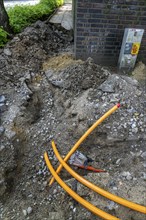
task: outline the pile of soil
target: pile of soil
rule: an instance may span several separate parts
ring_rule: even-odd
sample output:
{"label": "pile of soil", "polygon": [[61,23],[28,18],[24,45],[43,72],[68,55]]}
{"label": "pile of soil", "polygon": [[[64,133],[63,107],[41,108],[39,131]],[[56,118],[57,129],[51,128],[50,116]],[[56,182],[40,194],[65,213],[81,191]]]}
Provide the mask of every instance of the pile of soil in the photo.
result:
{"label": "pile of soil", "polygon": [[[1,155],[0,178],[1,212],[0,217],[5,220],[15,219],[19,220],[28,219],[33,220],[40,219],[44,220],[63,219],[67,220],[78,219],[100,219],[82,207],[77,203],[55,182],[51,188],[48,185],[51,175],[45,164],[43,157],[43,153],[47,151],[53,166],[57,167],[57,160],[53,153],[50,141],[55,140],[58,149],[62,156],[65,156],[70,149],[91,125],[110,108],[119,102],[121,103],[121,108],[112,115],[103,123],[84,141],[79,150],[87,156],[93,159],[92,166],[107,170],[107,173],[96,174],[73,167],[80,174],[94,183],[111,192],[134,202],[144,205],[145,201],[145,182],[146,178],[145,167],[146,152],[144,147],[145,135],[145,114],[144,116],[145,98],[144,87],[137,81],[139,74],[133,72],[133,77],[124,76],[110,71],[104,67],[97,65],[90,57],[85,61],[75,60],[72,51],[72,40],[71,33],[64,30],[57,26],[51,25],[48,21],[44,22],[38,21],[13,38],[0,52],[0,114],[1,118],[0,133],[1,142],[0,151]],[[144,215],[128,209],[119,205],[100,196],[84,187],[73,179],[64,169],[61,173],[61,178],[80,195],[87,200],[102,209],[122,219],[144,220]],[[140,64],[144,66],[139,70],[145,75],[145,64]]]}

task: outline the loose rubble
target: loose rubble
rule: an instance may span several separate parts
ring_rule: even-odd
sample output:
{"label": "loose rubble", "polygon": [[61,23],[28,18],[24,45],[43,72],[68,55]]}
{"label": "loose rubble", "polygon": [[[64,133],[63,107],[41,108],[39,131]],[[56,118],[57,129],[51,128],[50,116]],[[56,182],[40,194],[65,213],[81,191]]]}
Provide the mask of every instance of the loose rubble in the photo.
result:
{"label": "loose rubble", "polygon": [[[136,71],[131,77],[120,75],[95,64],[90,57],[85,61],[75,60],[72,53],[72,36],[70,31],[65,31],[61,27],[52,25],[47,21],[38,21],[13,38],[4,49],[0,49],[0,135],[1,141],[0,152],[1,156],[0,173],[1,219],[15,219],[19,220],[28,219],[33,220],[70,219],[99,219],[78,204],[64,192],[62,188],[56,183],[50,188],[48,184],[51,175],[47,168],[43,158],[43,153],[47,151],[53,166],[57,167],[58,162],[52,150],[50,142],[54,139],[61,155],[65,156],[70,149],[85,131],[102,115],[115,104],[121,102],[121,108],[112,115],[91,134],[84,142],[80,148],[81,152],[93,159],[92,165],[108,171],[105,173],[97,174],[72,167],[80,174],[95,184],[113,193],[137,203],[144,205],[145,182],[146,178],[145,165],[146,154],[145,147],[145,142],[146,138],[145,133],[145,94],[143,84],[137,81],[139,79]],[[129,210],[92,192],[73,179],[63,170],[61,173],[61,178],[80,195],[98,207],[122,219],[144,220],[143,214],[137,213]],[[146,66],[142,64],[143,77],[146,73]]]}

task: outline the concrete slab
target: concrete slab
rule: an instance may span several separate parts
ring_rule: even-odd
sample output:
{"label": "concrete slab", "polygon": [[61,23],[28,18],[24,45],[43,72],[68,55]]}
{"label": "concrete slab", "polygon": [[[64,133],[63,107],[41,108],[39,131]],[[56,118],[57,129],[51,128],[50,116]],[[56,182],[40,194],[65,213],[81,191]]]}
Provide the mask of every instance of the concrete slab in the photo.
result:
{"label": "concrete slab", "polygon": [[69,4],[67,3],[65,4],[57,10],[56,14],[50,19],[50,22],[56,24],[54,23],[58,24],[62,24],[60,25],[67,30],[69,30],[73,29],[73,23],[72,8],[72,4]]}
{"label": "concrete slab", "polygon": [[73,24],[72,11],[66,11],[64,14],[63,21],[62,19],[61,26],[63,27],[67,30],[69,30],[73,29]]}

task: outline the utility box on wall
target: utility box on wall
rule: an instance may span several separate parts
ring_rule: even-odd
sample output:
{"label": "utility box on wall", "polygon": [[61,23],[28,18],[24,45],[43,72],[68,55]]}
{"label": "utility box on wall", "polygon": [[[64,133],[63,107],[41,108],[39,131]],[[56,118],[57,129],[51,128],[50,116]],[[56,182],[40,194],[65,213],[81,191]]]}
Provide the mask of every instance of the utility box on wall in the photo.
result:
{"label": "utility box on wall", "polygon": [[[117,66],[123,38],[125,28],[136,29],[146,29],[146,0],[105,0],[107,1],[99,0],[74,0],[75,12],[75,19],[74,42],[75,54],[77,59],[81,59],[86,60],[88,57],[92,57],[97,64],[101,64],[109,66]],[[143,35],[143,36],[139,53],[137,59],[145,63],[146,63],[146,30]]]}
{"label": "utility box on wall", "polygon": [[141,43],[144,31],[144,29],[134,29],[126,28],[125,31],[123,39],[123,41],[119,58],[118,65],[120,70],[123,70],[128,71],[134,68],[136,62],[137,56],[138,55]]}

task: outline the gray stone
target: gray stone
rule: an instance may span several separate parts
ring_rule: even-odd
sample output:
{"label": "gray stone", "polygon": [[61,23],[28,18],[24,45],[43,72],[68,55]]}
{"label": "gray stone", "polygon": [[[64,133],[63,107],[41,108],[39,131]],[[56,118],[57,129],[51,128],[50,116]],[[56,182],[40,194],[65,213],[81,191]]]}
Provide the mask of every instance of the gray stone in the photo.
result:
{"label": "gray stone", "polygon": [[55,15],[51,17],[50,22],[53,23],[57,24],[61,24],[61,26],[67,30],[72,30],[73,28],[73,24],[72,9],[72,5],[70,4],[65,4],[60,8],[59,9]]}
{"label": "gray stone", "polygon": [[5,146],[1,145],[3,146],[0,146],[0,150],[1,152],[4,148],[5,150]]}
{"label": "gray stone", "polygon": [[4,50],[4,54],[8,56],[11,56],[12,54],[9,48],[5,48]]}
{"label": "gray stone", "polygon": [[53,72],[50,68],[49,70],[45,71],[45,74],[48,80],[50,80],[51,76],[52,78]]}
{"label": "gray stone", "polygon": [[127,175],[126,178],[128,180],[132,180],[132,178],[131,174],[129,175]]}
{"label": "gray stone", "polygon": [[3,126],[0,126],[0,136],[4,133],[5,129]]}
{"label": "gray stone", "polygon": [[136,127],[134,128],[132,128],[132,132],[135,133],[139,132],[138,131],[138,128]]}
{"label": "gray stone", "polygon": [[5,134],[8,139],[11,139],[15,137],[16,133],[13,129],[13,123],[15,119],[16,118],[18,113],[20,112],[20,108],[18,106],[14,105],[12,105],[7,112],[7,113],[5,117]]}
{"label": "gray stone", "polygon": [[21,93],[28,99],[30,95],[34,94],[33,93],[28,87],[26,83],[24,81],[23,84],[21,88]]}
{"label": "gray stone", "polygon": [[119,164],[121,160],[121,158],[119,158],[116,162],[116,164]]}
{"label": "gray stone", "polygon": [[110,210],[112,210],[118,207],[118,205],[116,205],[116,203],[112,201],[110,201],[108,206],[106,207]]}
{"label": "gray stone", "polygon": [[97,102],[94,107],[96,109],[100,108],[99,107],[99,104]]}
{"label": "gray stone", "polygon": [[64,14],[63,21],[62,19],[61,26],[67,30],[69,30],[73,29],[73,24],[72,11],[70,10],[71,11],[66,11]]}
{"label": "gray stone", "polygon": [[4,95],[0,95],[0,103],[4,103],[6,99]]}
{"label": "gray stone", "polygon": [[146,151],[142,153],[141,156],[142,158],[146,159]]}
{"label": "gray stone", "polygon": [[75,213],[76,212],[76,208],[77,207],[73,208],[73,212]]}
{"label": "gray stone", "polygon": [[142,177],[145,181],[146,179],[146,173],[143,172],[143,177]]}
{"label": "gray stone", "polygon": [[66,108],[70,108],[71,106],[71,100],[67,100],[64,104],[65,109]]}
{"label": "gray stone", "polygon": [[98,89],[103,90],[101,91],[111,93],[115,92],[115,87],[117,83],[116,81],[118,76],[114,75],[110,75],[106,81],[100,85]]}
{"label": "gray stone", "polygon": [[138,84],[139,84],[137,80],[135,79],[129,78],[131,77],[121,75],[121,78],[125,80],[127,83],[132,85],[133,86],[138,86]]}
{"label": "gray stone", "polygon": [[2,110],[5,104],[4,103],[0,103],[0,109]]}
{"label": "gray stone", "polygon": [[51,82],[54,86],[62,88],[60,87],[63,87],[64,83],[63,85],[63,80],[61,79],[59,80],[51,80]]}
{"label": "gray stone", "polygon": [[44,187],[46,187],[48,183],[47,181],[44,181],[43,184]]}
{"label": "gray stone", "polygon": [[127,176],[131,176],[130,172],[123,171],[121,175],[122,175],[122,176],[127,178]]}
{"label": "gray stone", "polygon": [[23,212],[24,216],[27,216],[27,211],[25,210],[21,211]]}
{"label": "gray stone", "polygon": [[136,128],[136,123],[134,123],[130,126],[133,128],[131,129]]}
{"label": "gray stone", "polygon": [[113,191],[114,189],[115,191],[119,189],[117,187],[113,187]]}
{"label": "gray stone", "polygon": [[28,215],[31,214],[33,210],[32,207],[28,207],[27,209],[27,213]]}
{"label": "gray stone", "polygon": [[53,192],[53,194],[56,194],[57,193],[57,189],[54,189]]}
{"label": "gray stone", "polygon": [[5,136],[10,140],[14,138],[16,134],[16,132],[12,130],[11,130],[10,126],[9,128],[5,130]]}

